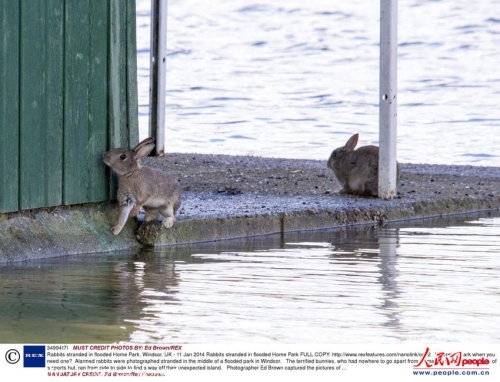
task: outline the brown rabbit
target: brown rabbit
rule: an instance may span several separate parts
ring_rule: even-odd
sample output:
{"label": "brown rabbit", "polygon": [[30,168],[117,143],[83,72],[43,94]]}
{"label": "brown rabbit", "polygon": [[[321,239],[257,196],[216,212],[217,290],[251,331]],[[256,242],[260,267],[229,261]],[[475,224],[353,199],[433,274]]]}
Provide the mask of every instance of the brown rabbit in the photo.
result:
{"label": "brown rabbit", "polygon": [[[379,147],[371,145],[367,146],[363,146],[355,150],[359,138],[359,134],[354,134],[345,145],[334,150],[329,159],[327,165],[334,173],[338,181],[343,187],[339,193],[345,193],[368,196],[378,197],[378,176],[379,154]],[[399,180],[400,167],[398,162],[397,167],[397,177]]]}
{"label": "brown rabbit", "polygon": [[181,204],[181,190],[177,181],[163,171],[145,166],[141,166],[138,161],[149,154],[155,146],[153,138],[146,138],[131,150],[124,148],[113,149],[105,153],[103,159],[104,163],[118,174],[118,191],[117,196],[119,207],[119,216],[117,224],[110,229],[115,236],[120,233],[129,216],[136,216],[142,206],[146,212],[145,222],[156,220],[160,214],[164,217],[162,225],[167,228],[171,228],[176,220],[175,216]]}

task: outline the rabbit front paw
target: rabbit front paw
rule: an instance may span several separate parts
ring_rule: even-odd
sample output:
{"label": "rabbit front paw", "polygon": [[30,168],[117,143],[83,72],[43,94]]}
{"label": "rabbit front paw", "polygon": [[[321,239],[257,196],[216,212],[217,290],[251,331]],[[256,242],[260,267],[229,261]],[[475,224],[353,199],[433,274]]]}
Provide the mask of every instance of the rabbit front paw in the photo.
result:
{"label": "rabbit front paw", "polygon": [[117,235],[121,232],[122,228],[121,226],[117,225],[115,225],[115,226],[111,228],[111,233],[112,231],[113,235]]}
{"label": "rabbit front paw", "polygon": [[167,228],[171,228],[174,225],[175,219],[174,217],[168,217],[163,219],[162,225]]}

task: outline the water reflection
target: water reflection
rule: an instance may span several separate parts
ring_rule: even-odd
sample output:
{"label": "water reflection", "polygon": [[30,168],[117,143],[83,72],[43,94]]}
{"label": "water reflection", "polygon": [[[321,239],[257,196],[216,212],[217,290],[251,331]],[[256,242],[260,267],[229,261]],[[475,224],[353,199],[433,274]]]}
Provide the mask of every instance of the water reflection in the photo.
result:
{"label": "water reflection", "polygon": [[263,237],[134,253],[77,256],[0,266],[0,341],[4,343],[157,342],[202,343],[246,342],[315,343],[380,343],[414,341],[498,342],[500,338],[497,328],[500,323],[499,239],[500,215],[446,220],[407,223],[382,227],[369,226]]}
{"label": "water reflection", "polygon": [[401,329],[400,324],[400,316],[397,303],[398,298],[401,293],[397,283],[398,274],[397,263],[397,249],[399,241],[398,229],[380,229],[378,237],[378,243],[380,259],[378,266],[380,273],[378,281],[382,287],[383,295],[383,301],[380,308],[387,317],[387,321],[386,326],[395,329]]}

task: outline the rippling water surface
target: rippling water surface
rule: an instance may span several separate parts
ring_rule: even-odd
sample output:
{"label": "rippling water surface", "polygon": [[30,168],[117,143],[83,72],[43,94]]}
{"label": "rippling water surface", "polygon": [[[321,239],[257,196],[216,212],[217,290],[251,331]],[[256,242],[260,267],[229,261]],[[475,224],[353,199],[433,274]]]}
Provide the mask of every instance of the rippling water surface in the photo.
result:
{"label": "rippling water surface", "polygon": [[500,339],[500,256],[500,216],[484,215],[433,222],[417,222],[401,226],[345,228],[337,230],[271,236],[190,247],[174,247],[155,252],[123,254],[74,256],[0,266],[0,343],[78,343],[113,342],[156,343],[344,343],[447,342],[498,343]]}
{"label": "rippling water surface", "polygon": [[[379,1],[273,0],[259,3],[247,0],[169,0],[168,37],[167,122],[167,152],[246,154],[271,157],[326,159],[333,148],[345,143],[351,133],[360,132],[360,145],[378,143]],[[500,166],[500,70],[500,29],[500,0],[445,0],[437,1],[399,0],[398,159],[403,162]],[[149,71],[149,0],[138,0],[138,51],[140,115],[141,137],[147,136]]]}

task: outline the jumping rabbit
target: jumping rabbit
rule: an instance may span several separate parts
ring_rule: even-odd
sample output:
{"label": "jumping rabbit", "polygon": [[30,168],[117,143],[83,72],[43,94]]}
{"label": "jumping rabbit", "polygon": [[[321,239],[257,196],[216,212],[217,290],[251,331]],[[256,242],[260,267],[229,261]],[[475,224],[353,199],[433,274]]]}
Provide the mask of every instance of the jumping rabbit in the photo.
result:
{"label": "jumping rabbit", "polygon": [[139,160],[149,154],[155,146],[153,138],[146,138],[132,149],[122,148],[112,149],[104,154],[103,161],[108,166],[118,175],[118,189],[117,196],[119,207],[119,216],[117,224],[111,228],[112,234],[119,235],[129,216],[135,217],[142,206],[145,211],[145,223],[158,219],[160,214],[164,217],[162,225],[167,228],[172,227],[176,219],[176,214],[181,204],[181,189],[177,181],[162,170],[140,165]]}

